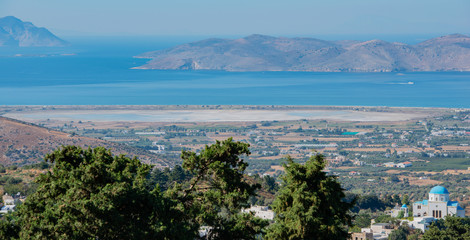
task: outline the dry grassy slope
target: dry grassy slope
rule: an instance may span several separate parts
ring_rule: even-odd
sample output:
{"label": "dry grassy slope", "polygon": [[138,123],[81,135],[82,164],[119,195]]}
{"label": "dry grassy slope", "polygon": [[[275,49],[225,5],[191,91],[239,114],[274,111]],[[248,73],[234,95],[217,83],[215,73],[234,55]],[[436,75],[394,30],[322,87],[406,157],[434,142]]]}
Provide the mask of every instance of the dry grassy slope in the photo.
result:
{"label": "dry grassy slope", "polygon": [[127,146],[98,139],[78,136],[71,136],[67,133],[48,129],[8,118],[0,117],[0,163],[4,165],[10,165],[14,164],[21,165],[40,162],[46,154],[51,152],[62,145],[77,145],[85,148],[102,146],[108,148],[115,154],[125,154],[131,157],[135,156],[144,162],[154,164],[160,167],[168,166],[170,163],[160,156],[153,154],[141,149]]}

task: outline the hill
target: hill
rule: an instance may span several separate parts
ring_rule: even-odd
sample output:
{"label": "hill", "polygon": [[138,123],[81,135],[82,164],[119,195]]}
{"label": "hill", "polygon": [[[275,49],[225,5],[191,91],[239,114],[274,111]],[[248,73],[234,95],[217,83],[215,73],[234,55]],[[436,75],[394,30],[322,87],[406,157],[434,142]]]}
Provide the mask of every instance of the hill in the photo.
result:
{"label": "hill", "polygon": [[15,120],[7,118],[0,117],[0,164],[5,165],[10,165],[14,164],[19,165],[30,164],[40,162],[46,154],[51,152],[62,145],[77,145],[85,148],[102,146],[112,150],[113,153],[121,154],[125,154],[131,157],[135,156],[144,162],[154,164],[160,167],[169,166],[169,162],[160,156],[138,148],[131,147],[121,144],[109,142],[103,140],[79,136],[45,128]]}
{"label": "hill", "polygon": [[345,40],[341,41],[328,41],[311,38],[290,38],[253,35],[239,39],[221,39],[215,38],[181,45],[168,49],[144,53],[135,57],[151,59],[148,63],[135,69],[164,69],[197,70],[248,71],[301,71],[324,72],[382,72],[405,71],[470,71],[470,37],[462,34],[454,34],[428,40],[415,45],[411,45],[395,42],[388,42],[380,40],[360,41]]}
{"label": "hill", "polygon": [[39,28],[34,25],[30,22],[24,22],[17,18],[12,16],[8,16],[6,17],[0,18],[0,46],[8,46],[31,47],[56,47],[65,46],[69,44],[55,35],[45,28]]}

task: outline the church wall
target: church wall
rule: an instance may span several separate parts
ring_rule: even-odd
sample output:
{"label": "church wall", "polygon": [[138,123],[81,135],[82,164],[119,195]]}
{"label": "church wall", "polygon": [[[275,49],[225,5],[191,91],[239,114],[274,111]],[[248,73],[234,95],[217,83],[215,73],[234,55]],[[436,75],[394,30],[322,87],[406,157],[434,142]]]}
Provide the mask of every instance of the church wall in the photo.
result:
{"label": "church wall", "polygon": [[444,202],[449,201],[449,195],[445,194],[431,194],[430,192],[429,196],[429,200],[432,201],[437,201]]}
{"label": "church wall", "polygon": [[429,216],[429,214],[425,215],[425,213],[428,213],[428,207],[427,205],[417,204],[413,204],[413,216],[418,216],[422,217],[425,216]]}
{"label": "church wall", "polygon": [[437,218],[442,218],[446,216],[447,214],[447,202],[434,202],[429,201],[428,203],[428,207],[429,211],[428,214],[429,216],[433,216],[433,211],[435,211],[435,213],[434,217]]}
{"label": "church wall", "polygon": [[457,215],[457,207],[448,207],[448,214],[451,215]]}

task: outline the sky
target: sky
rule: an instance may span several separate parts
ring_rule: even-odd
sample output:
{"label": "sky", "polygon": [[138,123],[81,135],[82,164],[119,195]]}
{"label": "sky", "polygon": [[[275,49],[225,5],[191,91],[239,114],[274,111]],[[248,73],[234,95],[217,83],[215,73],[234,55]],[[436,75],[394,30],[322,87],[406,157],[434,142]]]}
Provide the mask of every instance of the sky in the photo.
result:
{"label": "sky", "polygon": [[53,0],[0,0],[0,16],[14,16],[33,23],[37,26],[45,27],[59,35],[84,36],[132,36],[136,35],[157,36],[174,36],[209,35],[213,36],[232,35],[265,34],[277,36],[353,35],[433,34],[470,33],[470,0],[229,0],[125,0],[85,0],[75,1]]}

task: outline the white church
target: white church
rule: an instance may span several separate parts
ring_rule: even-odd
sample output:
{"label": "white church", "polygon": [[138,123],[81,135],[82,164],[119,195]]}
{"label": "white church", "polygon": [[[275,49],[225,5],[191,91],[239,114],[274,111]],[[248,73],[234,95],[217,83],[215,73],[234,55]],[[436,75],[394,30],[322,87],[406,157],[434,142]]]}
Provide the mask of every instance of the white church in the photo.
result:
{"label": "white church", "polygon": [[449,192],[445,187],[439,186],[434,186],[429,193],[429,199],[413,203],[413,217],[424,217],[428,216],[436,218],[443,218],[448,215],[454,215],[460,217],[465,217],[465,210],[461,207],[457,201],[450,201],[449,196]]}

